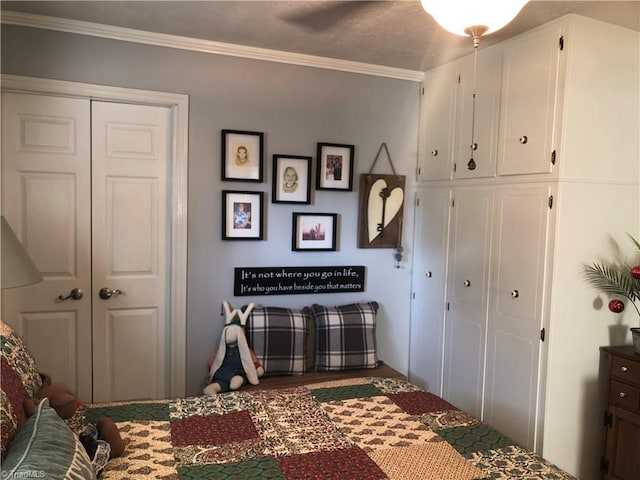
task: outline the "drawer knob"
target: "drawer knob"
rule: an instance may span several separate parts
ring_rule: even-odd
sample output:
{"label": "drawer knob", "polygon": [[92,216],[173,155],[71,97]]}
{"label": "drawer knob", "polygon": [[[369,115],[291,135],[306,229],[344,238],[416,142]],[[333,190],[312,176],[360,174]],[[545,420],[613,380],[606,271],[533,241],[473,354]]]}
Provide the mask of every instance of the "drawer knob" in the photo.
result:
{"label": "drawer knob", "polygon": [[435,149],[431,151],[432,156],[436,156],[438,155],[438,151],[439,150]]}
{"label": "drawer knob", "polygon": [[620,369],[623,372],[627,372],[628,370],[629,369],[625,366],[621,366]]}
{"label": "drawer knob", "polygon": [[619,395],[620,398],[624,398],[626,397],[626,393],[624,392],[620,392]]}

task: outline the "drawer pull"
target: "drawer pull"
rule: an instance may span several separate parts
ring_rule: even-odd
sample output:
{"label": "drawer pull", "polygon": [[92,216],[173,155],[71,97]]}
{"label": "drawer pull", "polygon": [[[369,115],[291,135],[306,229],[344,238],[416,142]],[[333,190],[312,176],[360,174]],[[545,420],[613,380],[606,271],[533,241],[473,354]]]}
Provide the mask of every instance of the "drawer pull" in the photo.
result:
{"label": "drawer pull", "polygon": [[627,372],[628,370],[629,369],[625,366],[621,366],[620,369],[623,372]]}
{"label": "drawer pull", "polygon": [[624,392],[620,392],[619,395],[620,398],[624,398],[626,397],[626,393]]}

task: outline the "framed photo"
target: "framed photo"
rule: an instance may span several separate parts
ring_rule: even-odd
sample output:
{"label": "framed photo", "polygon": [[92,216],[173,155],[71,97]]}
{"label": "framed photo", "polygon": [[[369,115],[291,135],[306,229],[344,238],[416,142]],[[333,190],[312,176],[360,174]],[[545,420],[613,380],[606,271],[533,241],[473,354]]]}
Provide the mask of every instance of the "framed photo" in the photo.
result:
{"label": "framed photo", "polygon": [[273,155],[273,178],[272,203],[295,203],[310,204],[311,157],[306,156],[280,155]]}
{"label": "framed photo", "polygon": [[222,240],[263,240],[263,221],[264,213],[263,200],[264,192],[237,191],[222,190],[222,205],[223,209],[222,222]]}
{"label": "framed photo", "polygon": [[293,212],[292,233],[292,251],[336,251],[337,226],[337,214],[333,213],[309,213]]}
{"label": "framed photo", "polygon": [[329,190],[352,191],[353,184],[354,146],[350,145],[323,143],[317,143],[317,165],[316,190]]}
{"label": "framed photo", "polygon": [[222,180],[230,180],[254,182],[263,182],[263,144],[264,134],[260,132],[254,132],[231,130],[222,130]]}

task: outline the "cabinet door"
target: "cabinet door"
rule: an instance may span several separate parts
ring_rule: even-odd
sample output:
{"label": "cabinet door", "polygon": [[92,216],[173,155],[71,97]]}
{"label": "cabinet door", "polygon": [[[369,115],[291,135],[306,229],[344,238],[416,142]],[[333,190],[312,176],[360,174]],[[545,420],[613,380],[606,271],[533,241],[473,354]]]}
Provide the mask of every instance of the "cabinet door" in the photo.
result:
{"label": "cabinet door", "polygon": [[560,45],[561,32],[558,26],[533,31],[506,46],[504,52],[498,159],[498,175],[538,173],[550,173],[553,167],[552,158],[555,111],[559,66],[561,52]]}
{"label": "cabinet door", "polygon": [[638,454],[638,447],[640,443],[640,415],[616,406],[610,406],[610,412],[612,417],[611,425],[607,427],[605,434],[605,480],[634,480],[640,478],[640,458]]}
{"label": "cabinet door", "polygon": [[493,188],[460,188],[454,192],[454,199],[451,222],[451,233],[447,291],[448,307],[445,324],[445,339],[443,397],[458,407],[480,418],[482,413],[483,376],[484,368],[489,265],[493,203]]}
{"label": "cabinet door", "polygon": [[456,178],[493,177],[496,173],[497,141],[499,120],[502,55],[501,49],[495,47],[477,52],[477,62],[474,55],[467,56],[457,62],[460,75],[456,104],[456,144],[454,152],[454,174]]}
{"label": "cabinet door", "polygon": [[442,387],[442,359],[446,282],[447,250],[449,223],[449,213],[451,209],[451,192],[449,188],[431,188],[417,192],[415,236],[414,242],[415,248],[413,286],[409,364],[409,377],[412,382],[434,393],[441,395]]}
{"label": "cabinet door", "polygon": [[486,378],[484,420],[523,446],[535,449],[536,425],[539,396],[538,392],[544,283],[546,260],[548,226],[550,218],[549,197],[551,193],[550,187],[543,185],[503,187],[496,194],[494,249],[492,264],[490,304],[488,322]]}
{"label": "cabinet door", "polygon": [[455,109],[455,96],[457,84],[457,78],[456,71],[451,63],[429,71],[425,75],[421,102],[420,139],[418,174],[418,181],[438,179],[447,179],[451,178],[452,162],[453,134]]}

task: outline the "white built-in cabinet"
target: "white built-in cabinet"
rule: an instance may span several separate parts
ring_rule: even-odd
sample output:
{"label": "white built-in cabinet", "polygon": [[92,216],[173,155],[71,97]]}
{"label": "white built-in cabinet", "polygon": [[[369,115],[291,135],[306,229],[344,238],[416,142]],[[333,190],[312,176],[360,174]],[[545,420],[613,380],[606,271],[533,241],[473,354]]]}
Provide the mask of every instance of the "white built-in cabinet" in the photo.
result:
{"label": "white built-in cabinet", "polygon": [[[570,378],[568,348],[579,339],[564,337],[562,325],[573,320],[555,313],[571,309],[573,299],[566,291],[585,293],[590,288],[578,279],[585,244],[597,248],[611,233],[607,209],[630,221],[620,228],[622,232],[639,228],[638,85],[638,32],[570,14],[503,43],[478,50],[475,83],[473,79],[473,50],[469,40],[470,56],[426,72],[421,110],[420,151],[418,155],[413,300],[408,378],[492,425],[523,446],[537,450],[571,471],[571,449],[543,450],[543,439],[575,437],[576,449],[584,448],[579,419],[564,425],[560,409],[584,401],[583,379],[576,380],[574,399],[552,383],[563,372]],[[476,91],[474,170],[467,167],[471,152],[472,91]],[[622,205],[600,193],[613,185],[627,201]],[[563,274],[576,280],[569,286],[554,285]],[[585,316],[595,315],[592,302],[584,302]],[[619,171],[606,168],[609,156]]]}

